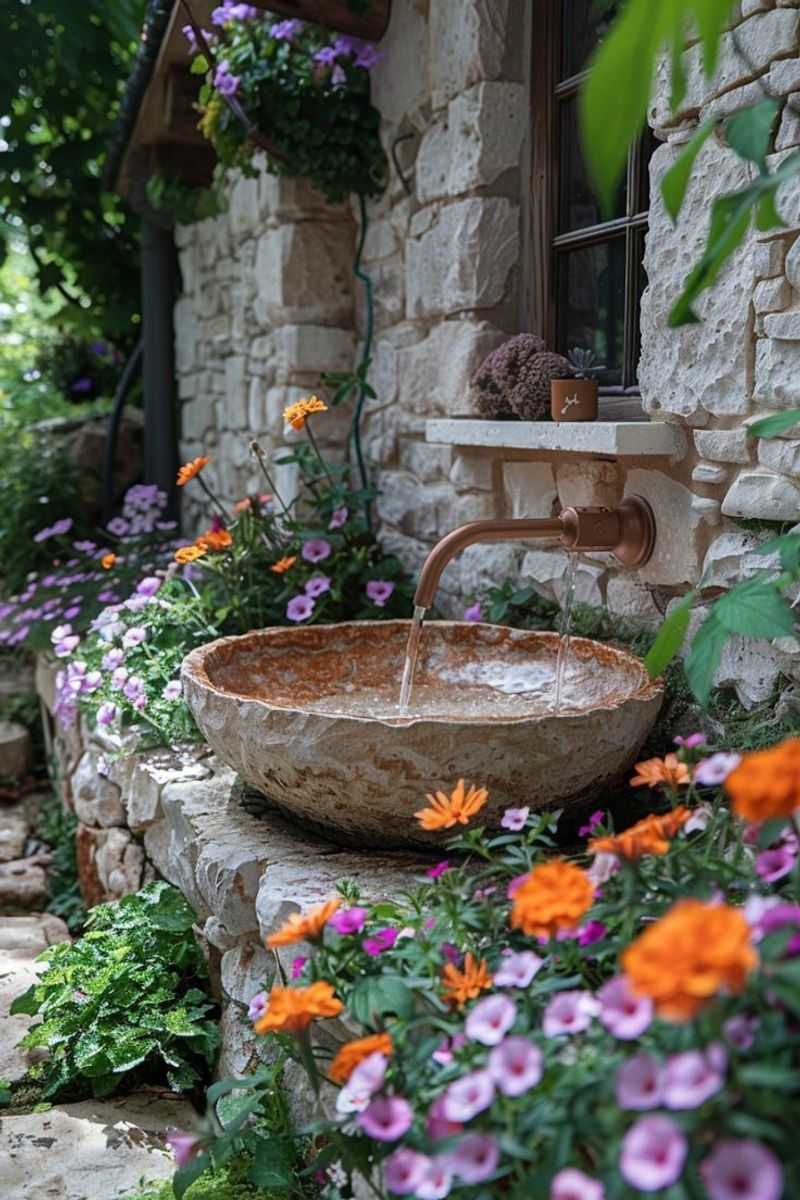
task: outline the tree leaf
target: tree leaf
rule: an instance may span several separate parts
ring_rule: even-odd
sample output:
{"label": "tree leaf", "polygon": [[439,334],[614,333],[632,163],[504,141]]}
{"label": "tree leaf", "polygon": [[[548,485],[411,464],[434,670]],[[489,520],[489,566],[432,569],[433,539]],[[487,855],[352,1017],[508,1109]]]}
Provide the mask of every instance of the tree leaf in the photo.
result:
{"label": "tree leaf", "polygon": [[294,1181],[294,1153],[291,1138],[287,1135],[280,1135],[268,1133],[260,1137],[255,1145],[252,1165],[248,1177],[257,1187],[277,1191],[290,1190]]}
{"label": "tree leaf", "polygon": [[14,1000],[10,1007],[10,1015],[26,1014],[27,1015],[36,1015],[39,1011],[40,1005],[35,996],[38,984],[33,984],[21,995]]}
{"label": "tree leaf", "polygon": [[771,640],[783,636],[792,636],[794,632],[794,614],[775,581],[759,577],[736,586],[718,600],[713,610],[717,620],[726,630],[752,638]]}
{"label": "tree leaf", "polygon": [[713,608],[695,634],[684,662],[685,673],[697,700],[703,707],[707,706],[715,672],[719,664],[723,647],[729,635],[728,631],[717,619]]}
{"label": "tree leaf", "polygon": [[794,409],[779,413],[761,419],[748,426],[747,430],[748,436],[771,438],[779,435],[796,424],[800,423],[800,409]]}
{"label": "tree leaf", "polygon": [[766,171],[766,157],[770,144],[770,136],[780,107],[779,102],[771,97],[767,97],[755,105],[741,110],[729,118],[726,128],[726,139],[729,146],[740,157],[757,165],[761,171]]}
{"label": "tree leaf", "polygon": [[762,555],[769,555],[778,552],[783,570],[796,573],[800,570],[800,534],[794,534],[790,533],[773,538],[755,548],[755,553]]}
{"label": "tree leaf", "polygon": [[717,117],[711,117],[701,124],[662,179],[660,187],[666,210],[674,222],[677,218],[685,196],[692,169],[699,153],[706,141],[718,124]]}
{"label": "tree leaf", "polygon": [[663,622],[649,651],[645,658],[645,666],[651,679],[659,677],[681,650],[689,623],[691,606],[696,593],[692,590],[681,601]]}
{"label": "tree leaf", "polygon": [[203,1173],[212,1164],[209,1154],[203,1153],[176,1172],[172,1181],[173,1192],[177,1200],[181,1200],[187,1190]]}

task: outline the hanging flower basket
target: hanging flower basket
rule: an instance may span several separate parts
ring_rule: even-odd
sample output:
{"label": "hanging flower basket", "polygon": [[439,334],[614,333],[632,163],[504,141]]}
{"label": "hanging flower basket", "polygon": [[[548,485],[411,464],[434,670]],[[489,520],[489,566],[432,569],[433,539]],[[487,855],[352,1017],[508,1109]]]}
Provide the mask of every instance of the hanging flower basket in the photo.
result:
{"label": "hanging flower basket", "polygon": [[273,12],[302,19],[322,26],[329,30],[348,34],[370,40],[379,39],[384,33],[388,24],[392,0],[259,0],[255,7],[267,9]]}

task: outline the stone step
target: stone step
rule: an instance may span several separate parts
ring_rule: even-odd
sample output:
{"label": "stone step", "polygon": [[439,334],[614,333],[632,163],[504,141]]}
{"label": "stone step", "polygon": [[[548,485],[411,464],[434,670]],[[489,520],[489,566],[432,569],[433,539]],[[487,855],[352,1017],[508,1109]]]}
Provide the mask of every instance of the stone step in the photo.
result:
{"label": "stone step", "polygon": [[0,720],[0,779],[22,780],[28,773],[32,765],[33,755],[31,734],[25,726],[17,722]]}
{"label": "stone step", "polygon": [[49,914],[39,914],[27,916],[5,918],[0,925],[0,1078],[15,1083],[23,1079],[30,1065],[27,1056],[16,1047],[27,1030],[33,1018],[26,1015],[10,1015],[10,1008],[13,1001],[27,990],[37,979],[35,960],[49,945],[70,940],[69,930],[61,919]]}
{"label": "stone step", "polygon": [[0,863],[7,863],[23,857],[25,846],[29,836],[30,828],[24,806],[20,803],[0,807]]}
{"label": "stone step", "polygon": [[38,855],[9,862],[0,862],[0,913],[11,913],[23,910],[39,910],[46,904],[48,892],[46,872]]}
{"label": "stone step", "polygon": [[147,1088],[117,1100],[90,1101],[55,1107],[45,1112],[0,1117],[0,1195],[5,1200],[114,1200],[146,1189],[142,1186],[170,1179],[175,1172],[175,1161],[163,1142],[164,1130],[193,1128],[198,1118],[188,1102],[165,1091]]}

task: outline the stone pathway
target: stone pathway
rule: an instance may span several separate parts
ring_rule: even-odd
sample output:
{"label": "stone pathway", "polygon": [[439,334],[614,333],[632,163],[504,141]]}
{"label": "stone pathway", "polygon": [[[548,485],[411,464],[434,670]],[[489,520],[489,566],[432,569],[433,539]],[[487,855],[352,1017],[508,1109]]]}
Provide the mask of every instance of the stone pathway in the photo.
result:
{"label": "stone pathway", "polygon": [[[160,1089],[146,1089],[116,1100],[58,1105],[40,1113],[8,1114],[0,1107],[0,1200],[116,1200],[141,1190],[141,1185],[170,1179],[175,1169],[171,1154],[164,1148],[163,1133],[168,1127],[188,1128],[197,1120],[194,1111],[186,1101]],[[38,911],[46,901],[46,855],[29,853],[30,831],[23,801],[12,804],[0,803],[0,1078],[18,1084],[29,1070],[29,1058],[16,1047],[32,1018],[8,1013],[13,1000],[27,989],[36,978],[35,959],[51,945],[70,939],[68,928],[60,918]]]}

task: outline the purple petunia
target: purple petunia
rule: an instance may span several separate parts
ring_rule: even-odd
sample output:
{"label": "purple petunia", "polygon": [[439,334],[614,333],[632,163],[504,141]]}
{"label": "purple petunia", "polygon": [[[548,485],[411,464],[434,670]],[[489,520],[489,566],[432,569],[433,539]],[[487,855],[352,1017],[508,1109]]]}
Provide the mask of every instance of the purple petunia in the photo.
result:
{"label": "purple petunia", "polygon": [[335,47],[330,46],[323,47],[314,54],[314,61],[321,66],[330,67],[334,66],[337,60],[338,54]]}
{"label": "purple petunia", "polygon": [[162,580],[155,576],[147,576],[138,583],[136,589],[137,594],[148,598],[153,596],[158,592],[162,585]]}
{"label": "purple petunia", "polygon": [[373,580],[366,583],[366,595],[377,607],[384,607],[394,591],[394,583],[387,581]]}
{"label": "purple petunia", "polygon": [[617,1074],[615,1086],[617,1103],[622,1110],[642,1111],[657,1108],[662,1104],[664,1072],[660,1063],[651,1055],[644,1053],[638,1053],[627,1059],[621,1066]]}
{"label": "purple petunia", "polygon": [[383,56],[376,47],[370,44],[365,44],[359,51],[355,59],[355,65],[368,70],[370,69],[382,60]]}
{"label": "purple petunia", "polygon": [[314,600],[308,594],[300,594],[295,596],[288,602],[286,610],[286,616],[289,621],[299,622],[308,619],[313,613],[315,606]]}
{"label": "purple petunia", "polygon": [[261,991],[251,998],[248,1008],[248,1018],[252,1023],[259,1019],[265,1012],[268,1006],[269,996],[266,991]]}
{"label": "purple petunia", "polygon": [[117,706],[109,702],[105,702],[99,706],[96,717],[98,724],[107,726],[113,723],[117,715]]}
{"label": "purple petunia", "polygon": [[626,976],[622,975],[611,979],[602,986],[597,995],[600,1002],[599,1021],[615,1037],[621,1040],[632,1040],[638,1038],[650,1026],[653,1016],[653,1004],[651,998],[635,994]]}
{"label": "purple petunia", "polygon": [[304,26],[303,21],[296,19],[287,19],[276,23],[271,26],[268,31],[270,36],[277,40],[291,41],[303,30]]}
{"label": "purple petunia", "polygon": [[502,827],[511,831],[518,832],[524,828],[530,814],[530,806],[524,806],[517,808],[510,808],[506,809],[500,823]]}
{"label": "purple petunia", "polygon": [[717,1143],[710,1154],[700,1165],[700,1175],[710,1200],[779,1200],[784,1192],[784,1179],[781,1165],[772,1150],[751,1139],[724,1139]]}
{"label": "purple petunia", "polygon": [[331,516],[328,527],[331,529],[338,529],[345,525],[348,518],[349,512],[345,505],[334,510]]}
{"label": "purple petunia", "polygon": [[551,1182],[548,1200],[605,1200],[605,1187],[600,1181],[591,1178],[577,1168],[567,1167],[558,1172]]}
{"label": "purple petunia", "polygon": [[72,526],[73,522],[71,518],[65,518],[58,521],[49,527],[46,527],[36,533],[33,538],[33,542],[40,543],[52,537],[62,536],[69,532]]}
{"label": "purple petunia", "polygon": [[463,620],[467,622],[480,622],[482,618],[482,607],[479,601],[466,608],[463,614]]}
{"label": "purple petunia", "polygon": [[600,1004],[588,991],[580,990],[559,992],[550,1000],[545,1009],[542,1020],[542,1029],[546,1038],[581,1032],[588,1028],[593,1018],[600,1011]]}
{"label": "purple petunia", "polygon": [[232,96],[236,94],[240,83],[240,78],[230,73],[229,63],[225,60],[218,64],[214,76],[214,85],[223,96]]}
{"label": "purple petunia", "polygon": [[332,582],[330,577],[322,576],[314,576],[305,583],[304,587],[305,593],[313,599],[315,599],[329,591]]}
{"label": "purple petunia", "polygon": [[446,1120],[456,1123],[466,1123],[491,1106],[495,1096],[495,1084],[488,1070],[480,1069],[466,1074],[449,1085],[444,1094],[441,1106],[441,1114]]}
{"label": "purple petunia", "polygon": [[163,699],[170,702],[174,702],[180,699],[182,692],[182,685],[179,679],[168,681],[162,692]]}
{"label": "purple petunia", "polygon": [[372,1101],[357,1118],[357,1122],[368,1136],[380,1142],[395,1142],[406,1133],[413,1123],[413,1110],[405,1098],[398,1096],[382,1096]]}
{"label": "purple petunia", "polygon": [[475,1133],[464,1138],[447,1156],[447,1161],[453,1172],[464,1183],[469,1185],[483,1182],[491,1176],[498,1166],[500,1153],[498,1142],[489,1134]]}
{"label": "purple petunia", "polygon": [[331,545],[327,540],[320,538],[311,538],[303,546],[301,552],[302,557],[308,562],[315,563],[322,561],[329,557],[332,551]]}

